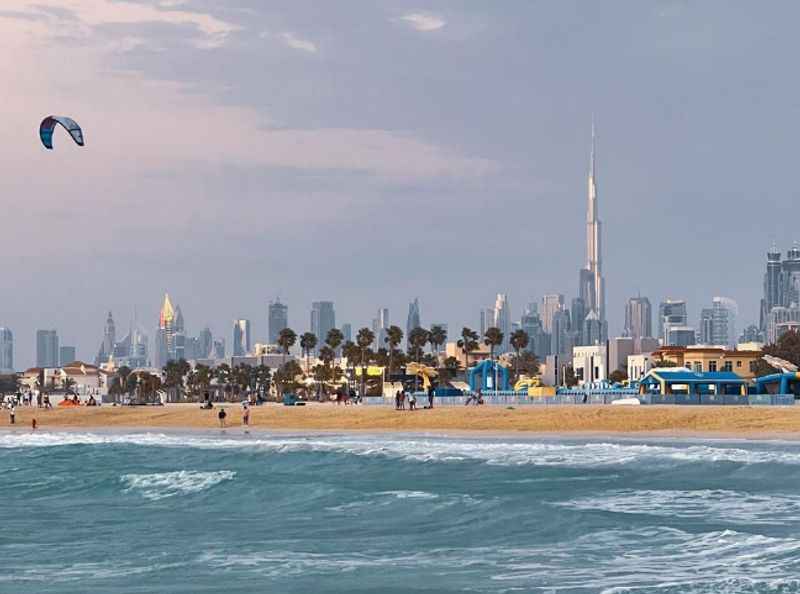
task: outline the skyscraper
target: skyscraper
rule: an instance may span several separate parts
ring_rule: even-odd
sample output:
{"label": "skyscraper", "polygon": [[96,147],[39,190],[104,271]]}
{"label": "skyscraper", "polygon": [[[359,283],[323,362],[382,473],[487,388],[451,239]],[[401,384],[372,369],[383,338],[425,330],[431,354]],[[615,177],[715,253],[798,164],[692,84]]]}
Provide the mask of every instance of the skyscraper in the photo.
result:
{"label": "skyscraper", "polygon": [[485,334],[487,329],[494,325],[494,308],[482,308],[480,312],[480,335],[482,338]]}
{"label": "skyscraper", "polygon": [[60,346],[59,351],[59,365],[64,366],[77,360],[76,351],[76,347],[72,346]]}
{"label": "skyscraper", "polygon": [[12,331],[8,328],[0,327],[0,374],[9,374],[15,372],[14,363],[14,340]]}
{"label": "skyscraper", "polygon": [[560,294],[549,294],[543,296],[542,305],[540,313],[543,327],[545,332],[552,333],[552,323],[555,312],[562,310],[564,307],[564,295]]}
{"label": "skyscraper", "polygon": [[664,342],[664,344],[669,344],[668,338],[668,334],[671,327],[679,327],[686,326],[688,322],[687,305],[686,300],[679,300],[667,299],[659,304],[659,316],[658,320],[659,326],[659,336]]}
{"label": "skyscraper", "polygon": [[605,282],[602,272],[602,224],[598,216],[598,208],[596,174],[596,139],[594,123],[592,123],[592,137],[588,187],[587,216],[586,224],[587,256],[586,267],[581,269],[579,277],[579,297],[583,300],[588,314],[592,312],[597,313],[592,319],[600,322],[603,335],[600,340],[605,340],[607,332],[607,327],[605,305]]}
{"label": "skyscraper", "polygon": [[389,308],[378,308],[377,315],[373,320],[372,329],[375,336],[375,350],[386,346],[385,342],[386,332],[390,325],[389,318]]}
{"label": "skyscraper", "polygon": [[200,333],[198,337],[196,357],[202,359],[208,358],[212,356],[213,341],[213,337],[210,329],[206,326]]}
{"label": "skyscraper", "polygon": [[280,302],[278,298],[272,302],[268,305],[268,344],[277,344],[278,339],[280,332],[288,327],[288,306]]}
{"label": "skyscraper", "polygon": [[421,318],[419,300],[418,298],[414,298],[414,300],[409,304],[406,327],[406,339],[407,343],[412,330],[421,327]]}
{"label": "skyscraper", "polygon": [[56,330],[37,330],[36,337],[37,337],[36,362],[36,367],[58,367],[59,363],[59,338]]}
{"label": "skyscraper", "polygon": [[111,310],[109,311],[105,322],[103,339],[95,359],[95,364],[99,365],[107,362],[111,356],[113,356],[116,343],[115,324]]}
{"label": "skyscraper", "polygon": [[250,320],[244,319],[239,319],[234,321],[233,326],[233,342],[232,344],[233,356],[245,356],[251,352],[252,345],[251,340],[251,324]]}
{"label": "skyscraper", "polygon": [[503,341],[498,352],[508,352],[510,349],[510,339],[511,331],[510,308],[507,295],[498,293],[495,300],[493,326],[499,329],[503,334]]}
{"label": "skyscraper", "polygon": [[345,342],[352,341],[352,325],[349,323],[343,323],[342,326],[341,331]]}
{"label": "skyscraper", "polygon": [[634,338],[634,349],[636,349],[642,337],[652,337],[652,309],[650,301],[647,297],[637,296],[628,299],[626,304],[625,313],[625,322],[623,336]]}
{"label": "skyscraper", "polygon": [[154,363],[156,367],[161,367],[165,366],[167,362],[178,359],[178,346],[176,343],[176,312],[167,293],[165,296],[160,313],[159,322],[159,327],[156,338],[155,360]]}
{"label": "skyscraper", "polygon": [[317,339],[317,352],[324,343],[328,333],[332,329],[336,327],[335,320],[334,302],[329,301],[312,302],[311,319],[311,333],[315,335]]}
{"label": "skyscraper", "polygon": [[736,343],[736,317],[738,310],[738,305],[731,299],[723,297],[714,297],[712,301],[712,308],[702,308],[699,327],[700,333],[700,343],[708,345],[734,347]]}

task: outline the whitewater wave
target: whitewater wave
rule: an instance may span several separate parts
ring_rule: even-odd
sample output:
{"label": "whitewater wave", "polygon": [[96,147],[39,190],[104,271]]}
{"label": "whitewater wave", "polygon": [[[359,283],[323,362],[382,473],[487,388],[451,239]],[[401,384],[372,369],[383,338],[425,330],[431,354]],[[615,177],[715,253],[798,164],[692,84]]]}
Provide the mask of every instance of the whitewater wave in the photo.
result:
{"label": "whitewater wave", "polygon": [[639,514],[662,517],[670,517],[741,524],[781,525],[800,521],[800,496],[781,494],[752,494],[740,491],[699,489],[701,490],[620,490],[607,492],[597,496],[548,503],[554,506],[586,511],[599,511],[626,514]]}
{"label": "whitewater wave", "polygon": [[236,472],[224,470],[212,472],[188,471],[181,471],[147,474],[125,474],[120,477],[120,481],[126,485],[125,492],[138,491],[146,498],[154,501],[180,495],[196,493],[206,490],[224,481],[233,480]]}
{"label": "whitewater wave", "polygon": [[258,452],[292,453],[303,452],[327,452],[363,456],[376,456],[411,461],[434,462],[475,461],[493,465],[510,466],[524,465],[570,467],[576,468],[629,465],[644,462],[726,462],[742,464],[777,464],[800,465],[800,450],[791,444],[779,449],[744,448],[737,445],[722,445],[619,442],[615,443],[595,442],[572,443],[555,441],[521,441],[490,439],[469,439],[371,436],[259,437],[246,438],[154,433],[63,433],[0,434],[0,448],[30,448],[78,445],[134,445],[169,448],[193,448],[213,450],[244,450],[249,453]]}
{"label": "whitewater wave", "polygon": [[775,538],[727,530],[694,534],[675,529],[654,527],[640,530],[610,530],[591,533],[576,539],[530,547],[489,547],[433,548],[425,551],[385,555],[373,553],[347,553],[321,554],[298,551],[229,552],[215,551],[202,555],[199,563],[224,571],[233,569],[255,573],[266,578],[301,576],[321,576],[357,570],[435,570],[438,576],[456,575],[474,571],[499,587],[486,588],[476,584],[481,591],[587,591],[614,594],[649,592],[723,593],[728,592],[795,592],[800,585],[797,575],[800,541],[789,538]]}

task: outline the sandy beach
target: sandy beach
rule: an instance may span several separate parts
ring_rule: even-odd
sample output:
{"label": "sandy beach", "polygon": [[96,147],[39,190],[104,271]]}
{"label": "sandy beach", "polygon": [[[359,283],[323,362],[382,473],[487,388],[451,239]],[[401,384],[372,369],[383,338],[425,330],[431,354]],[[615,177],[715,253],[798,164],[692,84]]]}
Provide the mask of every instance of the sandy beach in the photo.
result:
{"label": "sandy beach", "polygon": [[[531,407],[511,409],[496,407],[444,407],[431,410],[397,411],[387,407],[339,406],[328,404],[291,407],[271,404],[251,409],[251,427],[256,430],[412,432],[465,432],[598,433],[688,435],[714,435],[722,437],[783,438],[800,437],[800,407],[739,407],[645,406],[641,407],[573,406]],[[169,405],[162,407],[111,407],[41,410],[18,407],[16,430],[29,430],[34,415],[41,429],[56,428],[89,429],[112,428],[148,429],[152,428],[207,429],[218,427],[217,408],[211,411],[200,409],[198,405]],[[242,409],[237,405],[227,405],[227,426],[240,426]],[[8,416],[5,410],[0,418],[0,427],[8,428]]]}

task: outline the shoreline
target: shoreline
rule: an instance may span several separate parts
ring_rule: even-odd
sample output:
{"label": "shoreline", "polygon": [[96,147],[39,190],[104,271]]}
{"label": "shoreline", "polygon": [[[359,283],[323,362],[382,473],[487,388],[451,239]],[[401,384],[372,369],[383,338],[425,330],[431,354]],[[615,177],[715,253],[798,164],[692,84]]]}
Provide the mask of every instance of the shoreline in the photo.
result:
{"label": "shoreline", "polygon": [[[431,410],[397,411],[389,407],[338,406],[326,403],[299,407],[288,407],[272,404],[251,408],[250,434],[296,435],[385,434],[438,437],[527,438],[633,438],[755,440],[800,441],[800,407],[693,406],[653,405],[638,407],[614,407],[601,405],[528,407],[442,407]],[[16,425],[9,425],[7,411],[0,412],[0,430],[4,433],[31,432],[31,418],[37,418],[38,431],[98,431],[150,432],[167,430],[190,433],[220,431],[217,418],[218,406],[211,410],[201,410],[198,405],[177,404],[160,407],[111,407],[48,410],[17,407]],[[226,431],[233,435],[245,434],[241,425],[241,407],[236,404],[224,405],[228,413]]]}

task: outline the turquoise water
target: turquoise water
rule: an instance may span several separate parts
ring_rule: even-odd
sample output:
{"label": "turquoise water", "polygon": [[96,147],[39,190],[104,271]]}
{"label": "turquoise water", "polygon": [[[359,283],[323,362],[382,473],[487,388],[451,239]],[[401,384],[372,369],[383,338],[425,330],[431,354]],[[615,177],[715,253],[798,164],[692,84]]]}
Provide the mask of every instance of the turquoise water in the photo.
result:
{"label": "turquoise water", "polygon": [[473,439],[351,435],[309,437],[242,435],[234,431],[223,434],[82,434],[76,433],[0,434],[0,593],[209,593],[294,592],[298,593],[441,592],[632,592],[800,592],[800,444],[682,441]]}

